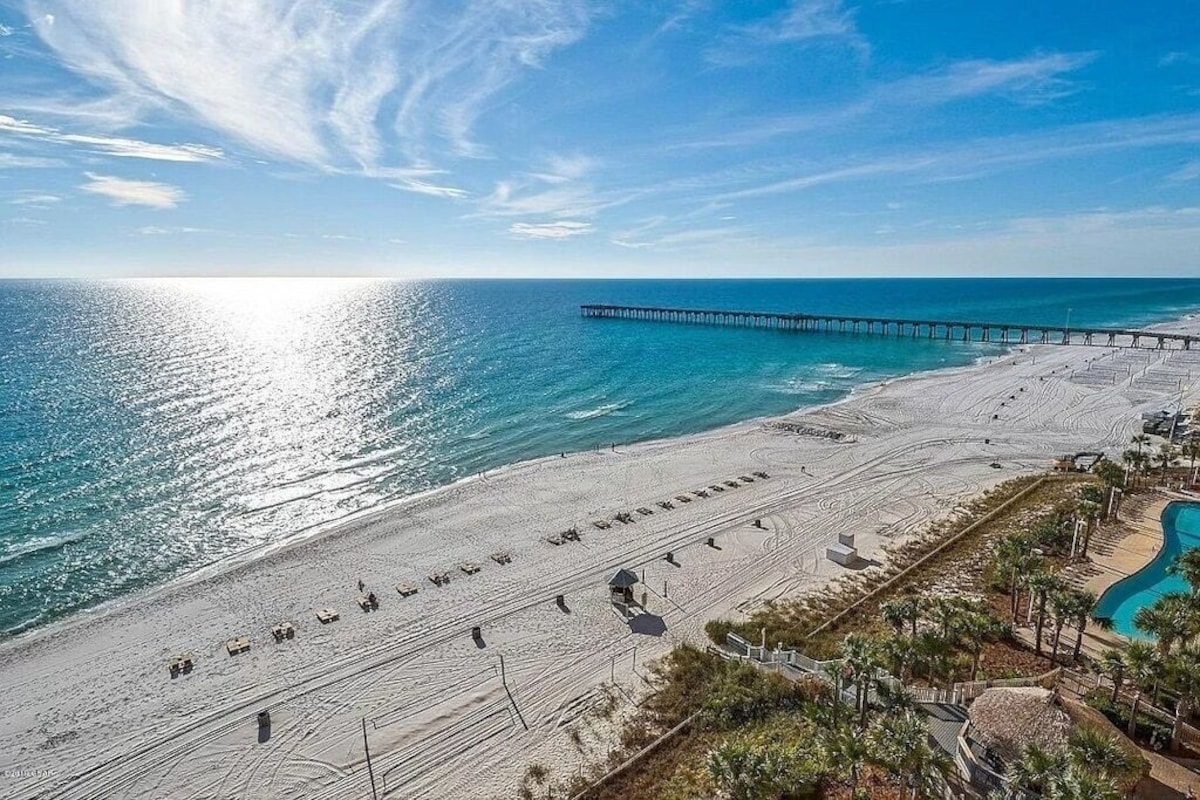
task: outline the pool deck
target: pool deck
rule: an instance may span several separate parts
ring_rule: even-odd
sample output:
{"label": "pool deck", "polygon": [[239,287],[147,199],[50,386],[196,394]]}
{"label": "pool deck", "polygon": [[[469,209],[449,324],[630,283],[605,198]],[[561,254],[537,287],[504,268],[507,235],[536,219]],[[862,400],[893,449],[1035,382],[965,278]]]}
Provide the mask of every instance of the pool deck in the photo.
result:
{"label": "pool deck", "polygon": [[[1130,496],[1122,507],[1119,520],[1114,524],[1106,524],[1095,533],[1089,547],[1089,562],[1071,567],[1068,571],[1072,584],[1095,593],[1099,597],[1112,585],[1141,569],[1153,560],[1163,546],[1164,537],[1161,525],[1161,515],[1165,507],[1174,500],[1196,500],[1176,493],[1157,490]],[[1084,651],[1096,658],[1105,650],[1112,647],[1122,647],[1129,640],[1114,631],[1105,631],[1094,625],[1088,627],[1084,637]]]}

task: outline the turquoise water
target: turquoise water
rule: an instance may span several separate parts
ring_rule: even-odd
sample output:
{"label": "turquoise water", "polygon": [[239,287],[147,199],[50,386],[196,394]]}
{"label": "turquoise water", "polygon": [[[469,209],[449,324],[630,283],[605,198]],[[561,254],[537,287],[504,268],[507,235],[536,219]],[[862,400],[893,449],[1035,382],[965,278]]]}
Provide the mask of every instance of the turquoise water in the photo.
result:
{"label": "turquoise water", "polygon": [[1115,631],[1127,637],[1139,639],[1153,639],[1152,635],[1139,629],[1132,620],[1140,608],[1151,605],[1162,595],[1173,592],[1187,592],[1190,588],[1185,580],[1166,571],[1181,552],[1200,546],[1200,504],[1172,502],[1164,510],[1161,517],[1164,540],[1163,548],[1154,559],[1142,569],[1110,587],[1102,596],[1095,610],[1095,616],[1112,618]]}
{"label": "turquoise water", "polygon": [[1200,281],[1116,280],[510,281],[435,282],[263,279],[108,282],[0,281],[0,632],[13,633],[162,581],[216,560],[476,472],[530,457],[690,432],[839,399],[861,384],[923,370],[965,364],[1000,351],[996,345],[582,319],[577,306],[589,302],[668,305],[1062,324],[1070,308],[1072,325],[1141,325],[1200,309]]}

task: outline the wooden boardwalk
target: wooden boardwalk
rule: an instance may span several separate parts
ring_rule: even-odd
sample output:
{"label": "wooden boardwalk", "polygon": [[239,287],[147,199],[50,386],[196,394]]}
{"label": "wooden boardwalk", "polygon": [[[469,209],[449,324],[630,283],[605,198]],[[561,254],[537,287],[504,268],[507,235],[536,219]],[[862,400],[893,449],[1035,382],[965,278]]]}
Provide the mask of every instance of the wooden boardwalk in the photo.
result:
{"label": "wooden boardwalk", "polygon": [[1191,350],[1198,337],[1189,334],[1109,328],[1056,326],[967,321],[955,321],[727,310],[587,304],[581,306],[581,314],[586,318],[631,320],[762,328],[796,332],[844,333],[1013,344],[1061,344],[1158,350],[1171,349]]}

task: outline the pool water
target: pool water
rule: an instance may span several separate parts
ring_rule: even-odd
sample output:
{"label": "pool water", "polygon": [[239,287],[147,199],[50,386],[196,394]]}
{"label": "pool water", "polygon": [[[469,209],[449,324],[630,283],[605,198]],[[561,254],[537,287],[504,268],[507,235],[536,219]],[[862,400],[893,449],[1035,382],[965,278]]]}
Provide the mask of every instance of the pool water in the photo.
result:
{"label": "pool water", "polygon": [[1137,628],[1133,621],[1134,616],[1140,608],[1152,605],[1158,597],[1171,592],[1186,592],[1191,588],[1183,578],[1166,572],[1174,560],[1182,552],[1200,546],[1200,503],[1171,502],[1162,512],[1161,521],[1164,537],[1163,547],[1156,557],[1142,569],[1111,586],[1099,600],[1094,613],[1095,617],[1106,617],[1112,619],[1115,632],[1133,639],[1152,640],[1153,636]]}

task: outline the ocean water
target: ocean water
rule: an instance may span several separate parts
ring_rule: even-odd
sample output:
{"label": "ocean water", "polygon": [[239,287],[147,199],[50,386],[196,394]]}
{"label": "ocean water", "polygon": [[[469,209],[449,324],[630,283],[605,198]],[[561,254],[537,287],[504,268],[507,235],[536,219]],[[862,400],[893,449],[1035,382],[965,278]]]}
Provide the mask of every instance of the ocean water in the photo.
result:
{"label": "ocean water", "polygon": [[1167,572],[1176,558],[1183,552],[1200,546],[1200,504],[1173,502],[1164,509],[1161,517],[1164,545],[1154,559],[1141,569],[1109,587],[1100,599],[1095,610],[1095,616],[1111,618],[1115,632],[1134,639],[1153,640],[1154,635],[1137,627],[1133,620],[1139,609],[1152,605],[1162,595],[1175,592],[1188,594],[1190,586],[1183,578]]}
{"label": "ocean water", "polygon": [[1000,351],[997,345],[582,319],[577,306],[595,302],[841,313],[1013,322],[1083,325],[1143,325],[1200,310],[1200,281],[1132,280],[495,281],[425,282],[301,279],[198,279],[106,282],[0,281],[0,635],[10,635],[237,554],[473,473],[536,456],[693,432],[842,398],[856,386],[918,371],[965,364]]}

